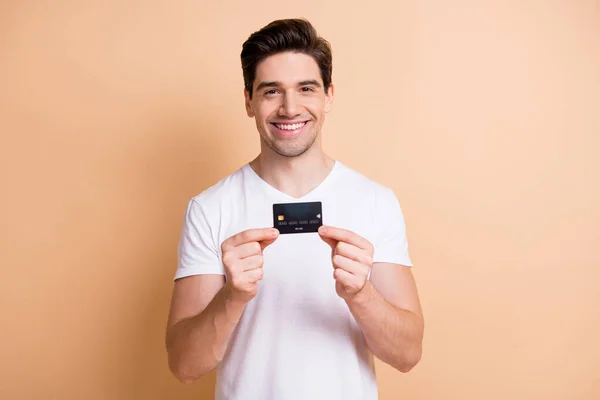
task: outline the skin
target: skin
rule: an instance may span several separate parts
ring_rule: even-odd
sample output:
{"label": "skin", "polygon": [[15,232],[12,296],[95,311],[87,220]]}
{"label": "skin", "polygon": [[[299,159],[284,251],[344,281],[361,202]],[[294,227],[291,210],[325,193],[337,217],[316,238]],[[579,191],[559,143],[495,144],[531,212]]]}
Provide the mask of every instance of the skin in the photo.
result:
{"label": "skin", "polygon": [[[330,173],[335,161],[322,150],[321,130],[327,113],[331,110],[334,96],[333,85],[324,89],[318,66],[309,55],[288,52],[271,56],[258,65],[251,99],[248,92],[244,91],[246,113],[250,118],[254,118],[261,143],[261,153],[249,164],[260,177],[275,188],[293,197],[299,198],[313,189]],[[278,238],[278,230],[267,228],[241,232],[226,240],[221,247],[227,280],[221,275],[196,275],[177,280],[174,285],[166,335],[169,365],[172,372],[182,382],[191,383],[217,366],[226,351],[228,341],[247,304],[256,294],[258,281],[262,278],[262,251]],[[367,344],[375,356],[402,372],[408,372],[419,362],[422,353],[423,317],[415,283],[410,267],[387,263],[373,263],[373,246],[369,241],[353,232],[330,226],[322,226],[318,235],[333,249],[331,253],[336,292],[346,303],[362,330]],[[307,122],[299,135],[285,136],[272,124]]]}

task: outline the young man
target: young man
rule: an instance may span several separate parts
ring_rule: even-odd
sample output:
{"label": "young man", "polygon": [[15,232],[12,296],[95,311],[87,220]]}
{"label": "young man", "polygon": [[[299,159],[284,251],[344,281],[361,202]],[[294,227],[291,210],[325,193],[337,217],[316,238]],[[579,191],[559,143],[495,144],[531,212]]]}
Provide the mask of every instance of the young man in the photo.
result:
{"label": "young man", "polygon": [[[333,101],[331,50],[328,43],[317,35],[310,23],[304,20],[278,20],[251,35],[243,46],[241,57],[245,86],[245,103],[248,116],[255,119],[261,142],[261,152],[256,158],[189,201],[185,216],[166,339],[170,369],[182,382],[191,382],[217,367],[216,399],[234,400],[376,399],[378,395],[372,355],[405,373],[421,359],[423,320],[408,253],[403,215],[394,192],[324,154],[321,143],[321,127]],[[322,225],[317,232],[287,233],[274,228],[273,204],[321,202]]]}

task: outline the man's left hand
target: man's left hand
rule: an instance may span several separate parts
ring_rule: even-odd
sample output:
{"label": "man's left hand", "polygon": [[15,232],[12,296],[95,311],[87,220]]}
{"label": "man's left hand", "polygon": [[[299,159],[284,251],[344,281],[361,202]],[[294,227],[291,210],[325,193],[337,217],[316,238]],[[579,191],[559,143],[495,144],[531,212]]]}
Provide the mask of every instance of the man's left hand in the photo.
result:
{"label": "man's left hand", "polygon": [[348,300],[354,296],[363,289],[367,281],[373,262],[374,247],[368,240],[351,231],[329,226],[321,226],[318,231],[320,236],[332,249],[332,262],[334,269],[334,278],[336,282],[336,293],[345,300]]}

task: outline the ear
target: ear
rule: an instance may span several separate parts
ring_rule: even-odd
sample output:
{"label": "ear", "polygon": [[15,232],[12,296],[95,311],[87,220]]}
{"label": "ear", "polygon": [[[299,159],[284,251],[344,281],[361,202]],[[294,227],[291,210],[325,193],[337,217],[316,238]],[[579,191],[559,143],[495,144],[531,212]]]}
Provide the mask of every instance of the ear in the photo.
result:
{"label": "ear", "polygon": [[333,105],[334,95],[334,85],[330,84],[326,94],[325,105],[325,112],[327,113],[331,111]]}
{"label": "ear", "polygon": [[245,106],[248,117],[253,118],[255,115],[252,109],[252,106],[250,98],[249,93],[245,88],[244,90]]}

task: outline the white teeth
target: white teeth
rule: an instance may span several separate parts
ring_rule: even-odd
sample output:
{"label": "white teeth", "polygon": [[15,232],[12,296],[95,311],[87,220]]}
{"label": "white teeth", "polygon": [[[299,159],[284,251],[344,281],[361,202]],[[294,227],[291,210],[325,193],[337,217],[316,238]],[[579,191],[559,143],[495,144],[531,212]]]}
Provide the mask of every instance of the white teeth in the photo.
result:
{"label": "white teeth", "polygon": [[276,124],[276,125],[279,129],[286,130],[295,130],[300,128],[304,126],[305,125],[304,121],[303,123],[291,124]]}

